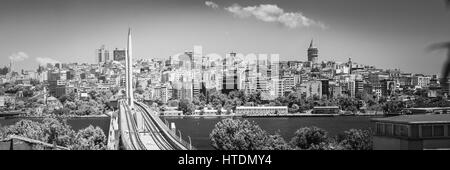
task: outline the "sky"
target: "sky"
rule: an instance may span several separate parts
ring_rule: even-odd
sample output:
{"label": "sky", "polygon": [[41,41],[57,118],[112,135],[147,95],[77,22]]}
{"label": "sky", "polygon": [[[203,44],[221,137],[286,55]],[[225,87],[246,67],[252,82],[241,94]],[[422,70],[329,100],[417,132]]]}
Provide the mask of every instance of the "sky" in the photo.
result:
{"label": "sky", "polygon": [[327,61],[331,60],[345,62],[350,56],[353,61],[386,69],[397,68],[406,72],[430,74],[438,74],[446,58],[446,50],[427,52],[426,47],[434,43],[450,41],[450,9],[446,7],[443,0],[227,0],[112,0],[1,0],[0,5],[0,68],[13,60],[15,69],[36,69],[39,63],[58,62],[78,62],[96,63],[95,50],[104,45],[111,50],[115,48],[125,48],[128,28],[132,28],[134,58],[165,58],[187,50],[193,50],[193,45],[202,45],[204,54],[216,53],[224,56],[227,52],[280,54],[280,60],[307,60],[306,51],[312,38],[319,51],[319,61]]}

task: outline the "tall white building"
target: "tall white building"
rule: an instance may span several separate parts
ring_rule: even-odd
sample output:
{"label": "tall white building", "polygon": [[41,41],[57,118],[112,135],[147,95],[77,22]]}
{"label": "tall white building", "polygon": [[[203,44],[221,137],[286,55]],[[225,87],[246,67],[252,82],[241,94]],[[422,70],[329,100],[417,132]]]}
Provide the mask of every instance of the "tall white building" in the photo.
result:
{"label": "tall white building", "polygon": [[104,45],[101,48],[96,50],[96,55],[97,61],[100,65],[100,63],[104,63],[110,61],[110,52],[106,49]]}

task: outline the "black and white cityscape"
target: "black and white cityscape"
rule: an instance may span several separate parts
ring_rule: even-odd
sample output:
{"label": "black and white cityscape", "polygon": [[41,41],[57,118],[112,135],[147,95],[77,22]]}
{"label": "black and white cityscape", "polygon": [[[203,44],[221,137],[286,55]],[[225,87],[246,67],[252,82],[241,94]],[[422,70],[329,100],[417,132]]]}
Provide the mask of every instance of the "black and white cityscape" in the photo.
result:
{"label": "black and white cityscape", "polygon": [[450,149],[450,107],[449,84],[450,62],[450,1],[446,0],[320,0],[232,0],[228,1],[178,0],[1,0],[0,8],[0,150],[446,150]]}

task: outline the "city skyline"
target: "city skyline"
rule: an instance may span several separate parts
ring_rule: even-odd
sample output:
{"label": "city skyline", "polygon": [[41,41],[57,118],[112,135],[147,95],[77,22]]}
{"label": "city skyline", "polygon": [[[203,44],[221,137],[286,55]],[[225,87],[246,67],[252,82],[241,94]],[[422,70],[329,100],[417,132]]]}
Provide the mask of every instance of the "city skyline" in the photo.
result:
{"label": "city skyline", "polygon": [[[0,3],[0,60],[0,150],[178,150],[323,150],[450,150],[450,32],[449,11],[450,0],[378,0],[298,0],[234,0],[226,2],[215,0],[46,0],[37,2],[30,0],[5,0]],[[222,159],[213,156],[189,155],[183,157],[177,154],[179,166],[263,165],[272,165],[271,155],[221,155]]]}
{"label": "city skyline", "polygon": [[37,68],[38,61],[82,62],[96,63],[95,50],[104,45],[110,50],[117,48],[125,48],[126,44],[122,33],[131,26],[134,30],[135,52],[136,58],[167,58],[172,55],[191,49],[195,45],[203,45],[204,54],[215,53],[222,55],[232,51],[245,54],[252,53],[280,54],[280,60],[292,60],[307,61],[307,49],[312,38],[319,50],[319,61],[330,60],[345,62],[350,56],[353,61],[363,64],[373,65],[379,68],[398,68],[407,72],[431,74],[438,74],[441,70],[441,64],[445,59],[445,51],[426,52],[425,48],[432,43],[446,41],[450,33],[449,13],[444,10],[443,1],[400,1],[392,2],[382,1],[372,2],[348,1],[314,3],[310,1],[293,2],[289,1],[233,1],[229,2],[213,1],[133,1],[126,3],[122,1],[55,1],[48,0],[37,3],[32,1],[5,1],[0,8],[0,38],[7,40],[0,48],[1,63],[8,65],[10,59],[16,60],[14,68],[19,69]]}

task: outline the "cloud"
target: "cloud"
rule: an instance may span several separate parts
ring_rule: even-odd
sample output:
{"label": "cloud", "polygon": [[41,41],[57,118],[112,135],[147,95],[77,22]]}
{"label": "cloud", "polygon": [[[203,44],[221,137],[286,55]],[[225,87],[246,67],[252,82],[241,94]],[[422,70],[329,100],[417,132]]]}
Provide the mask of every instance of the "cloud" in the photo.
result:
{"label": "cloud", "polygon": [[219,5],[211,1],[205,1],[205,5],[210,7],[214,9],[220,8],[219,7]]}
{"label": "cloud", "polygon": [[16,52],[18,53],[13,53],[13,54],[9,56],[9,59],[16,62],[25,60],[26,59],[30,57],[24,52]]}
{"label": "cloud", "polygon": [[60,63],[60,62],[54,59],[46,57],[37,57],[36,60],[40,65],[45,65],[49,63],[51,64]]}
{"label": "cloud", "polygon": [[276,5],[270,4],[261,4],[258,6],[251,6],[243,7],[238,4],[234,4],[224,9],[231,13],[240,18],[248,18],[253,17],[259,20],[266,22],[274,23],[278,23],[289,28],[310,27],[314,26],[319,27],[324,29],[327,28],[322,22],[316,21],[309,18],[305,16],[300,12],[286,12],[281,8]]}

